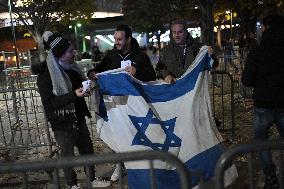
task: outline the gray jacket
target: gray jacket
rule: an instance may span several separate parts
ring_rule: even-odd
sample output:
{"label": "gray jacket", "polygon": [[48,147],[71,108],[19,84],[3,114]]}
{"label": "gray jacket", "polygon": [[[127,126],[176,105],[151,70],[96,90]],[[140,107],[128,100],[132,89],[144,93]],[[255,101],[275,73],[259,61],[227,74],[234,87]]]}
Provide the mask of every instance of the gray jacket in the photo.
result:
{"label": "gray jacket", "polygon": [[173,75],[176,79],[177,78],[181,77],[192,63],[198,53],[201,46],[202,45],[195,40],[194,40],[189,33],[188,33],[186,41],[186,48],[185,57],[184,54],[184,49],[175,44],[175,43],[172,38],[171,40],[168,46],[167,46],[161,51],[159,61],[156,67],[157,78],[165,79],[165,77],[169,74]]}

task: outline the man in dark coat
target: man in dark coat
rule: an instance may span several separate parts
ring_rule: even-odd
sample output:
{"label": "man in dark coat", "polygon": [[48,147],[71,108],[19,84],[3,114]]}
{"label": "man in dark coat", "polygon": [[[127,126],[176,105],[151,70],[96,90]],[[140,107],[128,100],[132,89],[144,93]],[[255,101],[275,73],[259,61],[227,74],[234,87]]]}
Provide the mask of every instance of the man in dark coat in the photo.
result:
{"label": "man in dark coat", "polygon": [[[242,76],[242,83],[246,86],[255,88],[253,96],[254,102],[254,121],[253,119],[254,137],[256,141],[264,141],[268,140],[270,127],[275,123],[282,139],[284,136],[284,63],[283,59],[284,49],[284,19],[281,15],[273,14],[263,18],[262,25],[263,30],[260,45],[250,52]],[[265,189],[275,189],[280,187],[276,176],[276,169],[272,159],[270,151],[264,151],[260,155],[262,161],[263,171],[265,175]]]}
{"label": "man in dark coat", "polygon": [[[87,94],[83,91],[82,82],[85,79],[78,66],[74,63],[75,53],[73,45],[66,39],[56,34],[52,34],[51,32],[45,32],[44,37],[46,46],[50,49],[46,61],[42,63],[42,67],[38,75],[37,84],[47,118],[51,125],[57,143],[61,149],[61,156],[74,156],[74,147],[76,146],[81,155],[92,154],[94,153],[93,146],[86,123],[85,116],[92,117],[87,107],[84,97]],[[77,189],[81,188],[77,182],[77,177],[75,171],[69,168],[64,170],[65,178],[70,189]],[[92,187],[106,187],[110,185],[110,182],[101,181],[96,179],[95,174],[94,166],[88,166]]]}
{"label": "man in dark coat", "polygon": [[[114,48],[106,54],[106,56],[102,59],[101,63],[87,73],[88,77],[92,80],[96,80],[96,74],[102,72],[106,71],[120,68],[125,70],[131,75],[141,81],[147,82],[148,81],[152,81],[156,80],[156,74],[152,65],[150,59],[140,48],[137,40],[132,37],[132,31],[130,27],[126,25],[117,26],[114,34],[115,44]],[[119,179],[120,166],[117,165],[111,177],[111,181],[114,182]]]}
{"label": "man in dark coat", "polygon": [[[201,45],[198,41],[194,40],[190,34],[187,30],[186,23],[184,20],[174,20],[171,25],[171,40],[169,44],[162,51],[158,63],[156,67],[157,77],[163,80],[168,83],[173,83],[176,79],[181,77],[187,70],[194,60],[199,51]],[[215,56],[211,47],[208,47],[208,51],[210,55],[214,61],[214,67],[217,66],[217,60]]]}
{"label": "man in dark coat", "polygon": [[109,70],[121,68],[124,68],[129,74],[142,81],[152,81],[156,79],[156,75],[154,69],[148,56],[143,52],[142,52],[136,39],[132,38],[132,31],[129,26],[125,25],[118,25],[114,34],[115,44],[114,48],[106,54],[106,56],[102,59],[101,63],[91,70],[87,74],[90,79],[95,79],[95,74],[98,73]]}

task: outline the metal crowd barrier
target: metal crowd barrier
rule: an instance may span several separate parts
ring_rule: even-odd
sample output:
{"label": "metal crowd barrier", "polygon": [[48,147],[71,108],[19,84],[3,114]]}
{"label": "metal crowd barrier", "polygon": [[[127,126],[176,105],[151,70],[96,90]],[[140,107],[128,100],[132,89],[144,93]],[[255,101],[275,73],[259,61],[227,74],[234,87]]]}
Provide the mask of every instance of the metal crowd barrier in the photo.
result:
{"label": "metal crowd barrier", "polygon": [[[54,137],[50,127],[46,119],[41,101],[40,95],[39,95],[36,82],[37,76],[33,75],[27,76],[20,76],[15,77],[8,75],[0,75],[0,161],[2,156],[20,160],[28,159],[45,156],[53,157],[58,151]],[[93,141],[97,149],[106,146],[98,136],[95,128],[96,118],[95,111],[90,111],[93,117],[89,119],[86,119],[89,130]],[[94,104],[90,98],[86,98],[87,104],[89,105]]]}
{"label": "metal crowd barrier", "polygon": [[213,114],[215,121],[221,122],[216,124],[218,127],[219,131],[223,132],[227,132],[227,131],[231,132],[232,137],[234,137],[235,133],[235,112],[234,95],[235,93],[234,88],[233,79],[232,75],[228,72],[222,71],[212,71],[211,73],[212,77],[212,81],[211,94]]}
{"label": "metal crowd barrier", "polygon": [[249,181],[249,189],[256,189],[256,175],[257,171],[256,168],[261,166],[256,166],[257,160],[255,157],[255,153],[257,152],[257,154],[262,151],[268,150],[272,150],[276,153],[273,154],[274,159],[278,159],[278,164],[276,164],[279,169],[279,177],[278,177],[280,184],[280,189],[284,189],[283,164],[283,158],[284,140],[273,140],[271,141],[261,142],[257,142],[249,144],[241,144],[234,147],[224,152],[219,159],[216,165],[215,170],[215,183],[216,189],[224,189],[224,176],[226,169],[230,167],[234,160],[235,161],[237,157],[246,155],[248,159],[247,167],[248,171],[242,171],[242,174],[248,173],[248,176],[241,175],[246,179],[247,177]]}
{"label": "metal crowd barrier", "polygon": [[244,48],[240,50],[238,49],[233,50],[235,51],[227,52],[221,52],[218,57],[219,63],[218,69],[216,70],[229,72],[232,76],[233,77],[233,81],[235,88],[235,95],[234,99],[236,103],[241,103],[246,99],[251,99],[252,97],[252,89],[247,87],[243,86],[241,82],[241,75],[243,71],[247,57],[248,52],[247,48]]}
{"label": "metal crowd barrier", "polygon": [[[150,181],[144,181],[147,182],[151,182],[151,188],[154,189],[156,188],[156,184],[155,180],[156,176],[153,170],[153,161],[160,160],[165,161],[169,163],[174,166],[180,177],[181,189],[189,189],[191,184],[190,181],[190,174],[187,169],[181,161],[175,156],[169,153],[158,151],[141,151],[139,152],[120,153],[112,154],[97,155],[81,156],[64,158],[60,158],[51,160],[41,161],[35,161],[16,163],[5,163],[1,164],[0,169],[0,174],[14,173],[18,173],[22,174],[22,187],[26,189],[32,187],[31,182],[29,178],[28,172],[33,172],[44,171],[48,172],[53,171],[54,175],[53,184],[54,188],[60,188],[62,184],[61,183],[59,175],[59,170],[62,170],[63,168],[78,167],[82,167],[95,164],[96,165],[108,163],[115,163],[135,161],[142,160],[149,160],[150,166],[150,176],[149,174]],[[85,184],[87,188],[91,188],[91,184],[90,180],[86,178]],[[120,179],[119,188],[123,188],[123,180],[124,179]],[[88,178],[89,173],[87,171],[86,176]],[[120,177],[122,178],[122,174],[120,171]]]}
{"label": "metal crowd barrier", "polygon": [[[0,88],[0,137],[0,147],[1,153],[5,152],[14,156],[25,154],[24,155],[34,154],[37,152],[41,151],[44,153],[50,153],[52,143],[46,119],[45,118],[39,94],[38,94],[35,81],[36,81],[36,77],[8,77],[4,87]],[[43,150],[39,148],[44,147]]]}
{"label": "metal crowd barrier", "polygon": [[83,72],[83,73],[87,74],[87,72],[91,69],[92,69],[97,65],[101,62],[100,61],[94,62],[90,59],[83,59],[80,61],[76,61],[77,63],[80,67]]}

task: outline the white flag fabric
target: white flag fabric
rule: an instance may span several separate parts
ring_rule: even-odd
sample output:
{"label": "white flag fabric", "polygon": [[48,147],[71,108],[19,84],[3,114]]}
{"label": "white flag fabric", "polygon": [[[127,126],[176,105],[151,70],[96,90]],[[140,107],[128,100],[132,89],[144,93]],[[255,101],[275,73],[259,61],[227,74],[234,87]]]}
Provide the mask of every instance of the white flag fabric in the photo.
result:
{"label": "white flag fabric", "polygon": [[[103,101],[101,101],[99,114],[101,118],[97,120],[97,130],[102,140],[112,148],[115,152],[126,152],[146,150],[162,150],[176,155],[195,176],[190,177],[193,187],[198,184],[199,179],[196,175],[202,175],[205,180],[213,178],[215,165],[218,159],[224,150],[221,137],[212,118],[208,85],[209,79],[209,71],[211,68],[212,61],[207,52],[208,47],[204,46],[201,49],[194,62],[182,77],[172,84],[168,84],[161,81],[150,82],[144,83],[136,79],[119,69],[98,74],[98,84]],[[146,189],[151,188],[149,169],[150,168],[149,161],[126,162],[129,188],[134,189]],[[179,176],[173,167],[166,162],[158,161],[154,161],[154,171],[156,179],[157,188],[162,189],[176,189],[180,188]],[[237,175],[235,168],[233,166],[226,176],[227,184],[231,182]]]}

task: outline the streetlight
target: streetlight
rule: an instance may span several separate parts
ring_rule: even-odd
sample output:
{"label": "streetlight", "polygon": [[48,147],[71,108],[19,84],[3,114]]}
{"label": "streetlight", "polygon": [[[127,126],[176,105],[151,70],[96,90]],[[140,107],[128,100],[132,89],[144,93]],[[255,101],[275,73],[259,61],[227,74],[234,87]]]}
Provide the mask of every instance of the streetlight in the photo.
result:
{"label": "streetlight", "polygon": [[11,0],[8,0],[8,4],[10,17],[10,20],[12,28],[13,41],[15,48],[16,64],[16,65],[19,70],[19,65],[20,67],[19,62],[18,53],[16,41],[15,31],[13,22],[12,11],[11,4]]}
{"label": "streetlight", "polygon": [[232,41],[232,32],[233,32],[232,28],[233,22],[232,24],[233,12],[232,10],[228,10],[227,9],[226,14],[230,14],[230,38]]}
{"label": "streetlight", "polygon": [[[80,23],[78,23],[74,25],[75,36],[76,44],[76,48],[79,52],[79,47],[78,34],[77,29],[83,25]],[[73,28],[72,25],[69,25],[69,28],[72,29]]]}

